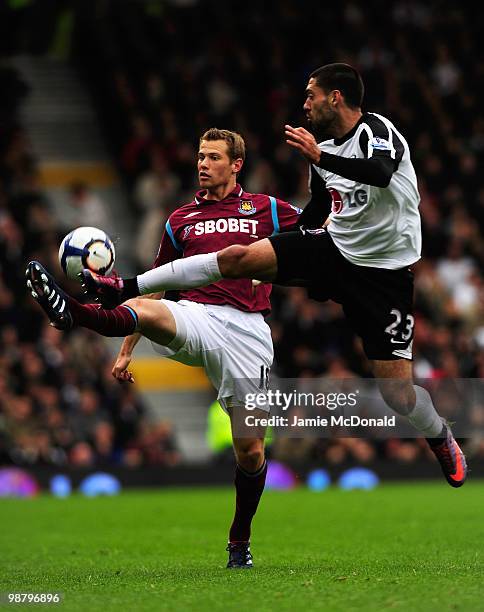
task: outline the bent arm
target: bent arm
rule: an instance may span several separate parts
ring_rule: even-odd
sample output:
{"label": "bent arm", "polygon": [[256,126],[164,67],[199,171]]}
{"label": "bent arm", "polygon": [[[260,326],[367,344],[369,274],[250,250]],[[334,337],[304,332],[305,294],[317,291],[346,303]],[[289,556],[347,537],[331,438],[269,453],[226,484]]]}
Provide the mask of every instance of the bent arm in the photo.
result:
{"label": "bent arm", "polygon": [[321,151],[320,159],[317,166],[326,170],[353,181],[373,186],[385,188],[389,185],[395,168],[395,160],[388,157],[374,156],[368,159],[342,157]]}
{"label": "bent arm", "polygon": [[[365,131],[361,134],[359,144],[364,156],[363,158],[349,158],[321,151],[313,135],[303,128],[294,128],[286,124],[286,142],[301,153],[308,161],[318,167],[353,181],[379,187],[388,187],[393,173],[397,168],[403,152],[403,145],[398,142],[398,138],[394,134],[395,142],[399,148],[398,157],[396,150],[392,148],[388,140],[389,131],[386,126],[378,124],[378,129],[383,138],[376,137],[369,143],[368,135]],[[373,150],[377,144],[379,151],[377,155]],[[378,143],[373,144],[373,140],[378,140]]]}
{"label": "bent arm", "polygon": [[[127,369],[131,361],[133,351],[143,334],[137,332],[129,336],[125,337],[119,351],[112,369],[112,375],[121,382],[124,381],[134,383],[134,378],[131,371]],[[140,297],[147,299],[161,299],[163,296],[163,291]]]}

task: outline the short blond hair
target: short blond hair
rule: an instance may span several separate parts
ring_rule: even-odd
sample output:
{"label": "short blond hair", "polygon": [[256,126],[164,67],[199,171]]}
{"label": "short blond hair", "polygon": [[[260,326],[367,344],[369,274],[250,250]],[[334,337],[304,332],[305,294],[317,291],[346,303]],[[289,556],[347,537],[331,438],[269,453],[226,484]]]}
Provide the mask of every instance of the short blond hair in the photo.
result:
{"label": "short blond hair", "polygon": [[240,158],[240,159],[245,160],[245,141],[239,133],[223,129],[214,128],[210,128],[200,137],[200,144],[204,141],[224,140],[227,144],[229,158],[233,161]]}

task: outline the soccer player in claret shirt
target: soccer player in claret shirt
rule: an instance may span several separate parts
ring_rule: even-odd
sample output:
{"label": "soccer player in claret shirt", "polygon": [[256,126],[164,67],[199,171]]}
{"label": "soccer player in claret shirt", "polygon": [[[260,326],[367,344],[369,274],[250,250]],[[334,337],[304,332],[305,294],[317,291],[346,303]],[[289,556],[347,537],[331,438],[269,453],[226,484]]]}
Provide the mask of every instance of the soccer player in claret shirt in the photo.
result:
{"label": "soccer player in claret shirt", "polygon": [[[389,119],[378,114],[362,111],[364,87],[360,73],[348,64],[336,63],[320,67],[311,74],[306,87],[304,109],[312,131],[286,125],[286,142],[302,154],[310,164],[310,184],[312,197],[301,216],[301,230],[273,236],[252,245],[235,245],[216,253],[180,260],[173,266],[163,266],[126,281],[101,278],[85,273],[85,284],[105,299],[123,300],[134,295],[164,288],[179,289],[194,281],[201,285],[224,278],[253,278],[285,285],[296,283],[307,287],[309,296],[320,301],[331,299],[341,304],[349,322],[360,337],[386,403],[411,423],[424,436],[439,462],[449,485],[461,487],[468,475],[465,458],[448,425],[438,414],[427,390],[412,383],[412,348],[414,327],[413,306],[413,274],[411,266],[421,258],[421,236],[417,180],[407,142]],[[329,204],[331,212],[324,228],[308,229]]]}
{"label": "soccer player in claret shirt", "polygon": [[[65,293],[39,262],[32,261],[26,269],[27,285],[33,296],[49,317],[53,326],[64,331],[80,325],[106,336],[126,336],[113,369],[113,374],[119,381],[134,381],[128,368],[133,350],[141,334],[151,340],[156,351],[164,356],[189,365],[204,367],[208,377],[218,392],[218,399],[231,418],[234,437],[233,442],[237,465],[235,474],[236,504],[235,516],[230,529],[228,548],[229,555],[228,568],[252,568],[250,545],[251,523],[264,488],[267,470],[264,452],[264,429],[247,432],[237,438],[237,424],[243,412],[245,393],[260,393],[264,390],[273,359],[273,347],[270,329],[264,318],[270,311],[270,284],[255,285],[248,279],[224,279],[199,289],[199,279],[192,279],[192,287],[182,291],[178,302],[162,299],[132,299],[108,311],[96,304],[83,305]],[[272,196],[246,193],[236,180],[245,160],[245,143],[241,136],[234,132],[212,128],[201,137],[198,155],[198,173],[200,188],[192,202],[184,205],[171,214],[166,224],[154,266],[171,263],[181,258],[215,252],[235,243],[245,245],[256,244],[258,240],[296,227],[301,210]],[[215,254],[203,267],[206,273],[217,266]]]}

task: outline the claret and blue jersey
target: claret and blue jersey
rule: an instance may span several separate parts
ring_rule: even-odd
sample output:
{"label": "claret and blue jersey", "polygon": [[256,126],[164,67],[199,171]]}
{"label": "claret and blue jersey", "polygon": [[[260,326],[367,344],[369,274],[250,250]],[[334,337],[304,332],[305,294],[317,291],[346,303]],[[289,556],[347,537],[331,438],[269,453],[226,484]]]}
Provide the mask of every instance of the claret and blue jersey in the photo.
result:
{"label": "claret and blue jersey", "polygon": [[[182,206],[172,213],[166,223],[165,229],[154,265],[156,267],[182,257],[217,251],[234,244],[248,245],[256,241],[284,231],[295,229],[301,209],[273,196],[245,192],[238,183],[235,188],[227,197],[220,201],[204,199],[205,190],[199,191],[192,202]],[[246,312],[262,312],[266,315],[270,310],[271,284],[262,284],[254,287],[250,279],[224,279],[209,286],[180,292],[180,298],[202,303],[232,306]]]}

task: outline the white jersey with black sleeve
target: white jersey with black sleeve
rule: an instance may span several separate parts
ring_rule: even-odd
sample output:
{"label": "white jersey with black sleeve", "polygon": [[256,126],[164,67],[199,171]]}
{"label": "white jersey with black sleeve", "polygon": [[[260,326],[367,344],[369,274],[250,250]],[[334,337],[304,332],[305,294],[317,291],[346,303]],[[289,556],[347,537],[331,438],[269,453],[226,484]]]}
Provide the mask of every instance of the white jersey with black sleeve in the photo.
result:
{"label": "white jersey with black sleeve", "polygon": [[378,187],[351,180],[315,165],[312,166],[313,173],[318,173],[332,197],[332,210],[328,230],[335,244],[343,256],[355,265],[390,269],[399,269],[415,263],[421,257],[421,227],[418,207],[420,202],[416,174],[410,158],[409,148],[405,139],[388,119],[375,113],[364,113],[354,128],[342,138],[323,141],[318,146],[323,152],[347,158],[367,159],[376,158],[389,158],[394,161],[393,173],[387,187]]}

